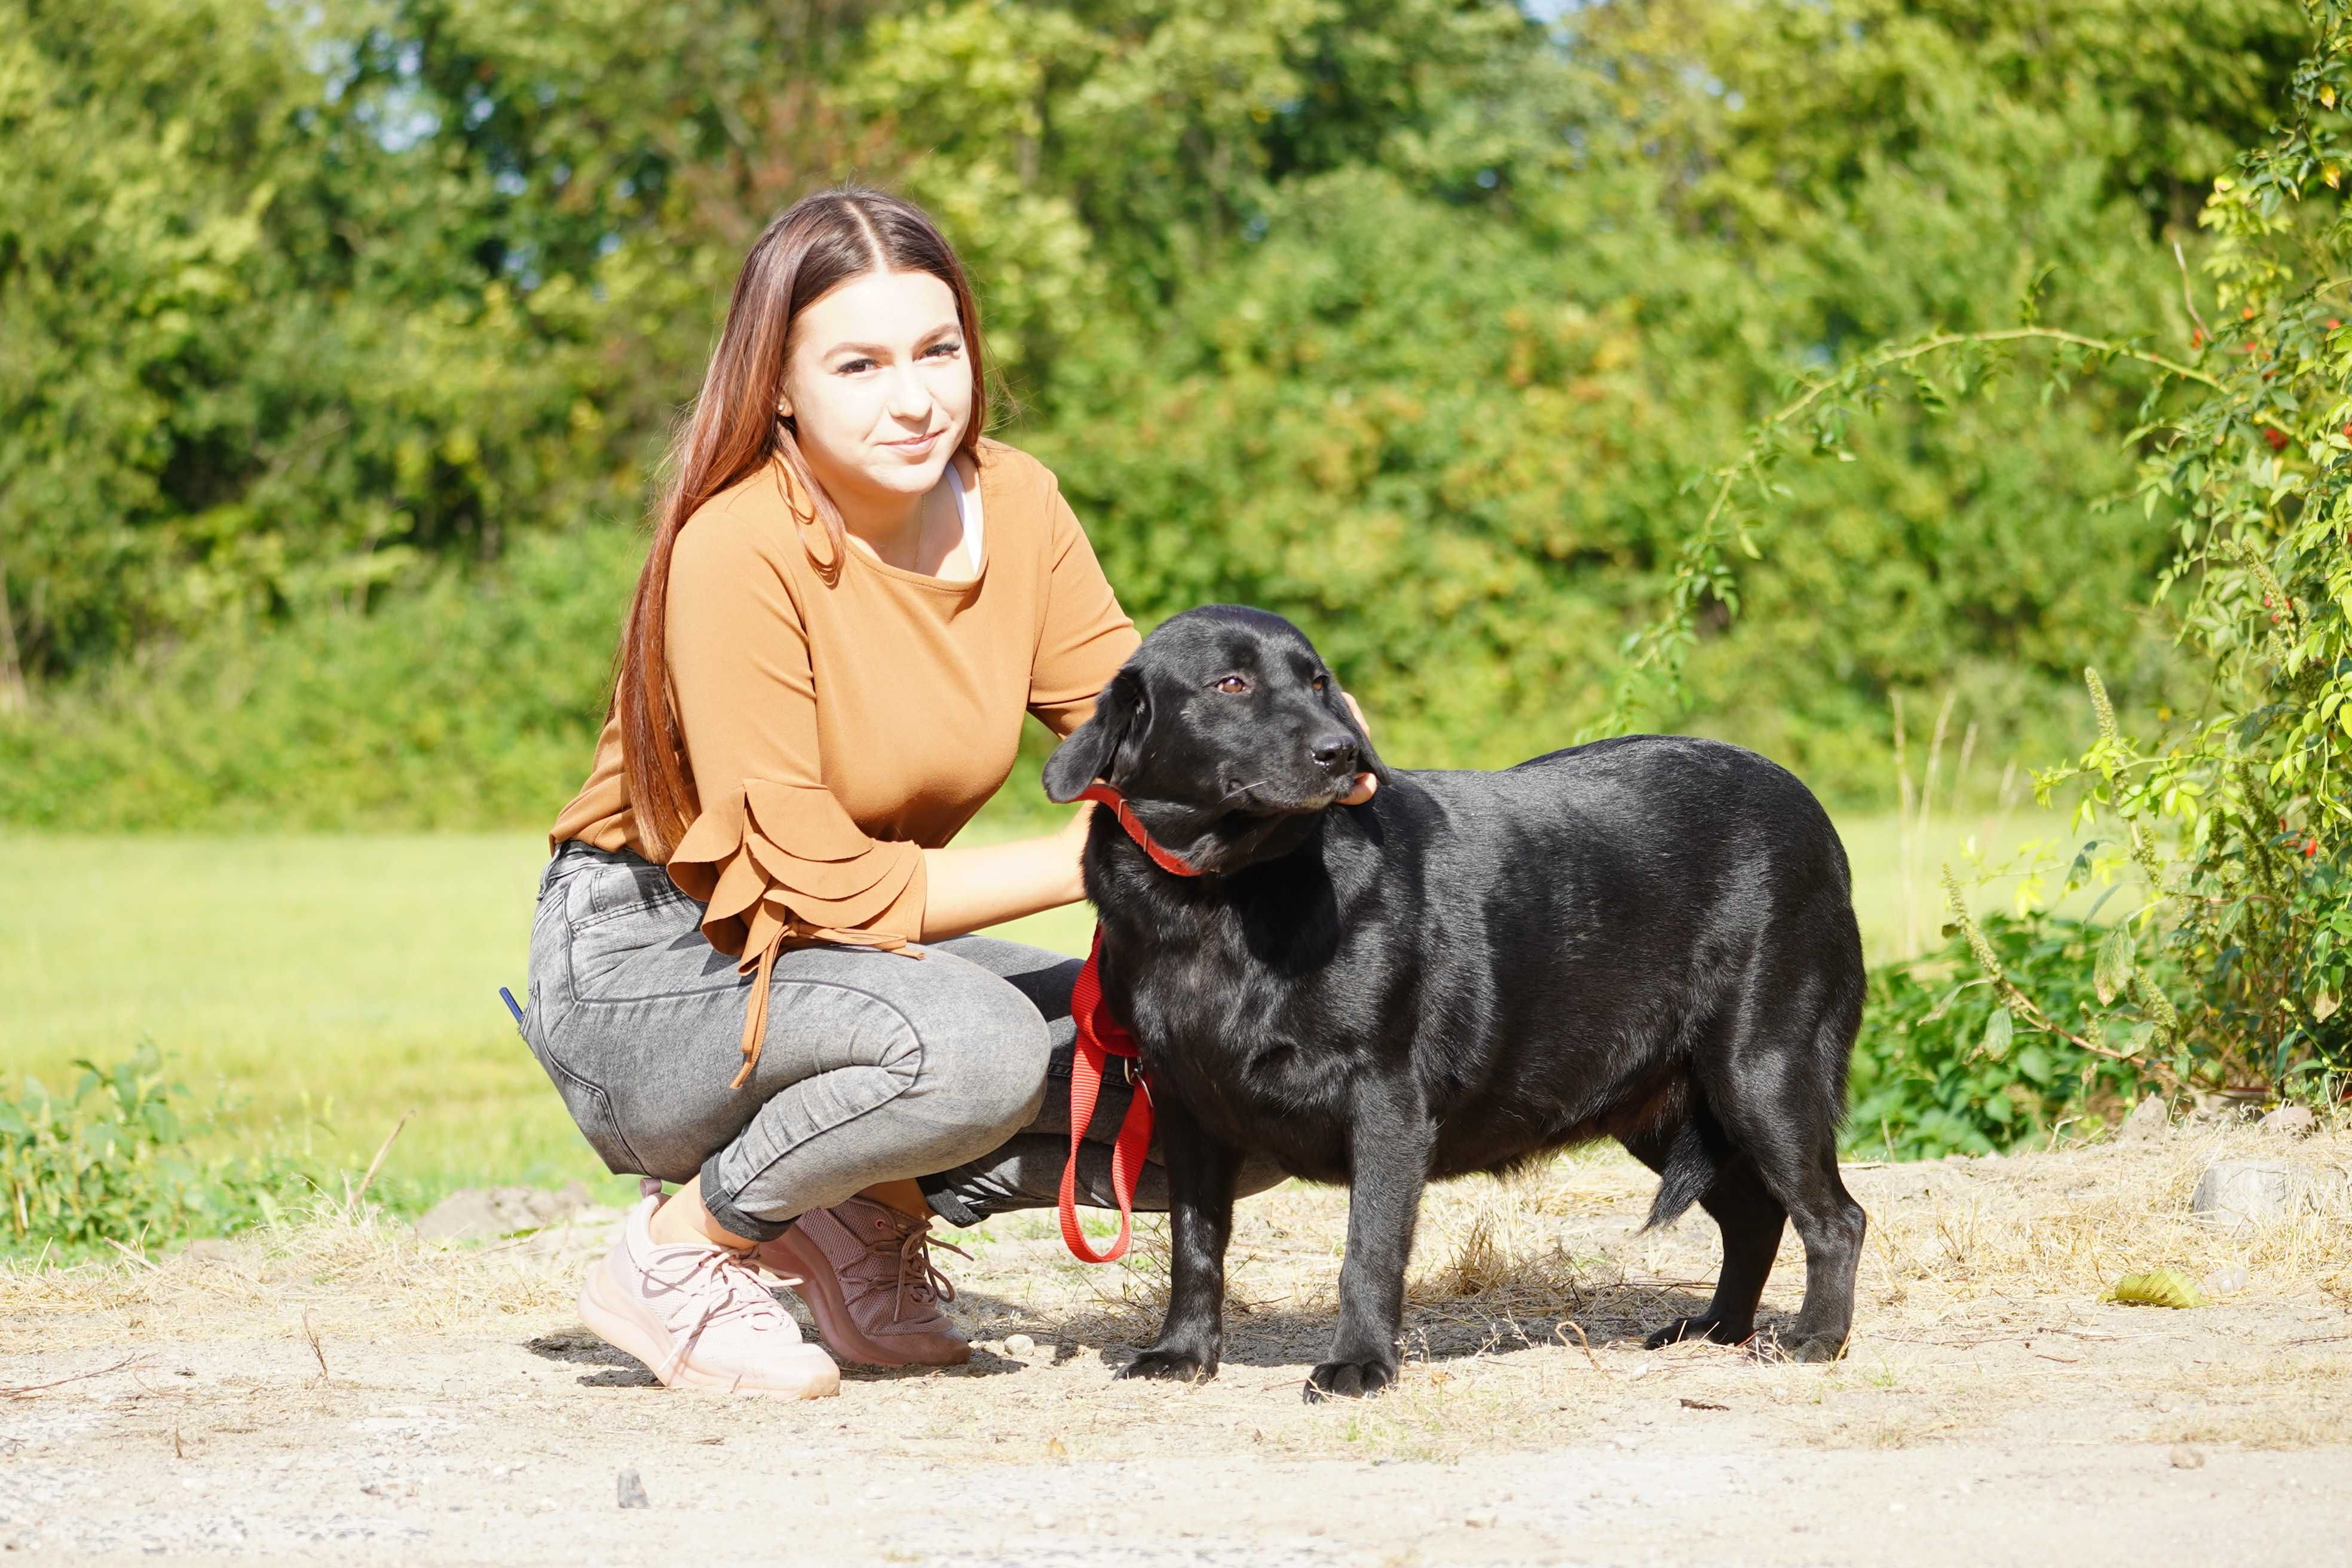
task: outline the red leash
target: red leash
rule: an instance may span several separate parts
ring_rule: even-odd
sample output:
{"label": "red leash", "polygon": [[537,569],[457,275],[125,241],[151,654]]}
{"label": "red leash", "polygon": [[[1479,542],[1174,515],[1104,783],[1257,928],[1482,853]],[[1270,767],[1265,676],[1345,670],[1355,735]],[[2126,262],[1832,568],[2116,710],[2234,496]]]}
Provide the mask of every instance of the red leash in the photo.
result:
{"label": "red leash", "polygon": [[[1111,1183],[1120,1216],[1119,1233],[1107,1252],[1093,1252],[1076,1221],[1076,1202],[1079,1151],[1096,1107],[1107,1059],[1113,1055],[1136,1062],[1140,1055],[1131,1034],[1112,1017],[1103,999],[1098,971],[1101,933],[1097,924],[1088,955],[1074,984],[1071,1009],[1076,1029],[1070,1105],[1070,1152],[1060,1187],[1058,1209],[1062,1237],[1072,1254],[1085,1262],[1116,1261],[1129,1251],[1131,1237],[1133,1185],[1145,1162],[1155,1121],[1149,1082],[1137,1066],[1128,1069],[1135,1091],[1112,1150]],[[1118,791],[1097,780],[1078,795],[1109,805],[1122,826],[1160,868],[1181,877],[1201,874],[1181,858],[1154,842]]]}

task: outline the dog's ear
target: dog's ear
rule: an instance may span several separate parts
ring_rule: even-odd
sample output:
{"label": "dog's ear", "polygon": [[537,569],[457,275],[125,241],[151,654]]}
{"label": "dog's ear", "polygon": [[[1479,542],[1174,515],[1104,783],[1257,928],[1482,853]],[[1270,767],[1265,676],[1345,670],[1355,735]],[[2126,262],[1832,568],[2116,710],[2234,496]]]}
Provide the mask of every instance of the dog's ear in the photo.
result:
{"label": "dog's ear", "polygon": [[1326,706],[1348,729],[1357,741],[1361,766],[1359,771],[1371,773],[1383,786],[1392,782],[1391,771],[1379,756],[1362,725],[1359,723],[1335,677],[1328,682],[1323,698]]}
{"label": "dog's ear", "polygon": [[1108,777],[1121,745],[1131,738],[1139,740],[1149,722],[1141,678],[1132,669],[1123,668],[1101,692],[1090,718],[1065,739],[1047,759],[1043,771],[1043,784],[1048,799],[1057,804],[1070,804],[1093,780]]}

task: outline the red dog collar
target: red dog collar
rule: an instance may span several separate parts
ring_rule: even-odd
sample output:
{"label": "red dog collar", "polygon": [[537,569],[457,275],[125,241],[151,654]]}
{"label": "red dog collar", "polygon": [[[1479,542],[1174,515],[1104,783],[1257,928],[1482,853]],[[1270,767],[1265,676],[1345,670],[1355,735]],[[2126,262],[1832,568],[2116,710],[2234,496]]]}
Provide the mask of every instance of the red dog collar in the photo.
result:
{"label": "red dog collar", "polygon": [[1088,784],[1076,798],[1095,801],[1110,806],[1122,827],[1158,866],[1174,875],[1191,877],[1203,874],[1182,858],[1154,841],[1120,792],[1100,779]]}

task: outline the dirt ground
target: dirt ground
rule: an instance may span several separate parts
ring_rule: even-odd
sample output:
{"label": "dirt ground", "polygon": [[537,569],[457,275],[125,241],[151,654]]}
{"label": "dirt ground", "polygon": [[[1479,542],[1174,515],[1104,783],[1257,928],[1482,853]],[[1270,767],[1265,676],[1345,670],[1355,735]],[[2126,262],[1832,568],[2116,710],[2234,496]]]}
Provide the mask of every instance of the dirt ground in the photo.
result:
{"label": "dirt ground", "polygon": [[[1653,1178],[1618,1155],[1571,1158],[1507,1184],[1474,1181],[1433,1191],[1416,1258],[1402,1383],[1377,1401],[1306,1406],[1299,1384],[1329,1333],[1346,1200],[1294,1184],[1243,1205],[1223,1373],[1202,1387],[1113,1382],[1109,1372],[1154,1329],[1163,1277],[1158,1253],[1101,1269],[1069,1261],[1040,1215],[954,1234],[976,1257],[945,1255],[976,1357],[950,1373],[846,1375],[839,1398],[797,1405],[671,1391],[581,1329],[571,1296],[610,1218],[475,1247],[443,1247],[349,1208],[277,1235],[97,1267],[0,1269],[0,1561],[127,1562],[158,1555],[313,1561],[672,1563],[715,1560],[1004,1565],[1587,1563],[2256,1563],[2352,1562],[2344,1503],[2352,1473],[2352,1226],[2337,1200],[2234,1239],[2188,1212],[2198,1173],[2225,1153],[2352,1168],[2352,1136],[2336,1130],[2295,1145],[2238,1130],[2005,1159],[1849,1168],[1848,1183],[1873,1216],[1850,1356],[1831,1368],[1790,1365],[1701,1344],[1643,1352],[1640,1332],[1703,1303],[1717,1257],[1710,1222],[1637,1235]],[[2213,1281],[2213,1304],[2189,1311],[2101,1303],[2117,1275],[2157,1266]],[[1802,1266],[1792,1241],[1767,1294],[1768,1318],[1793,1312]],[[639,1479],[647,1506],[619,1507],[622,1472]]]}

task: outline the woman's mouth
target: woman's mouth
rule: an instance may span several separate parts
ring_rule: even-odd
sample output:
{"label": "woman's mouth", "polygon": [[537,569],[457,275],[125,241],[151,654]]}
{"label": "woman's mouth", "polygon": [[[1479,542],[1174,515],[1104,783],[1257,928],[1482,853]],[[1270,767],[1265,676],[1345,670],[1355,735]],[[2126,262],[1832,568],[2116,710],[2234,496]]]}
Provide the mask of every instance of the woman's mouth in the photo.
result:
{"label": "woman's mouth", "polygon": [[918,436],[883,443],[886,447],[911,454],[916,454],[926,450],[943,432],[939,429]]}

